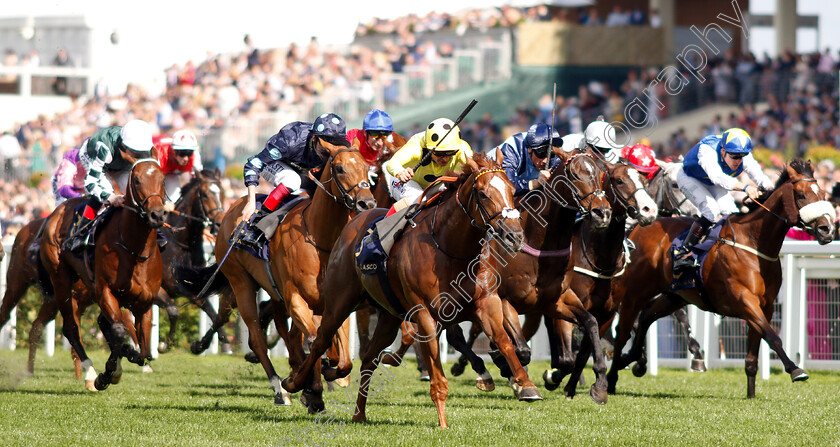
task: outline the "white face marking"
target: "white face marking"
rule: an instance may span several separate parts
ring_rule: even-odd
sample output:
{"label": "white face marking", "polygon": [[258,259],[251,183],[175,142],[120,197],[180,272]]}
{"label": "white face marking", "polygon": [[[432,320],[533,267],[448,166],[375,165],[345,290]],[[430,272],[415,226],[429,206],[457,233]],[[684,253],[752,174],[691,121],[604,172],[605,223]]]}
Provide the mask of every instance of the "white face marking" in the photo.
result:
{"label": "white face marking", "polygon": [[509,202],[508,197],[505,193],[506,187],[504,180],[497,176],[495,176],[490,180],[489,184],[493,187],[498,190],[501,196],[504,200],[504,208],[513,208],[512,204]]}
{"label": "white face marking", "polygon": [[819,196],[819,189],[817,185],[816,184],[812,184],[811,187],[815,194]]}
{"label": "white face marking", "polygon": [[210,191],[218,197],[220,196],[221,192],[221,190],[219,186],[215,184],[213,184],[208,187],[208,188]]}
{"label": "white face marking", "polygon": [[642,184],[637,170],[633,168],[629,168],[631,169],[628,169],[628,175],[631,180],[636,188],[640,189],[640,190],[644,188]]}

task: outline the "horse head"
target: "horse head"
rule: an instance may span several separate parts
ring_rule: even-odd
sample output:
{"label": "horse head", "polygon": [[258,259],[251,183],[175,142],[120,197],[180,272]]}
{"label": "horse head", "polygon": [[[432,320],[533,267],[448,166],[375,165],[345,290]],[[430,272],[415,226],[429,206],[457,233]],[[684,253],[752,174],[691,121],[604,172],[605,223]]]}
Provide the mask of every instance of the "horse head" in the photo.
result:
{"label": "horse head", "polygon": [[612,198],[613,209],[616,209],[616,205],[623,207],[631,218],[638,220],[640,225],[648,225],[656,219],[658,212],[657,206],[645,189],[641,177],[636,169],[624,162],[606,165],[610,179],[610,190]]}
{"label": "horse head", "polygon": [[660,170],[649,183],[647,189],[649,193],[654,199],[663,216],[699,216],[699,210],[687,198],[679,188],[677,181],[678,172],[682,169],[682,163],[667,162],[659,160],[655,160]]}
{"label": "horse head", "polygon": [[204,225],[209,228],[212,234],[217,234],[224,214],[224,209],[222,199],[222,195],[221,174],[218,168],[212,170],[205,169],[195,175],[193,181],[197,182],[194,199],[189,212],[194,216],[202,220]]}
{"label": "horse head", "polygon": [[[827,193],[820,189],[814,177],[812,163],[796,159],[786,165],[777,184],[784,195],[784,214],[790,222],[796,223],[804,228],[816,238],[820,244],[824,245],[832,241],[834,236],[836,213],[833,205],[825,199]],[[786,188],[788,184],[791,188]]]}
{"label": "horse head", "polygon": [[458,189],[456,196],[459,204],[470,219],[474,226],[486,229],[490,236],[498,239],[505,249],[513,253],[518,251],[524,238],[524,233],[519,220],[519,213],[514,207],[514,187],[502,169],[496,168],[492,161],[486,158],[481,154],[477,154],[464,165],[463,174],[468,176]]}
{"label": "horse head", "polygon": [[371,209],[376,207],[376,202],[370,189],[368,173],[368,165],[358,148],[358,141],[354,141],[351,147],[333,145],[327,141],[321,140],[323,146],[329,154],[329,158],[322,173],[318,186],[330,195],[335,200],[351,210],[360,212]]}
{"label": "horse head", "polygon": [[164,224],[166,213],[164,206],[164,175],[158,161],[154,159],[147,158],[135,161],[131,169],[126,190],[126,207],[136,212],[141,218],[146,220],[150,227],[154,229],[160,228]]}
{"label": "horse head", "polygon": [[[578,212],[592,221],[595,229],[602,230],[608,227],[612,217],[612,209],[604,191],[608,175],[603,163],[587,151],[577,149],[570,151],[566,151],[554,146],[554,154],[560,158],[561,163],[553,169],[549,184],[545,189],[554,201],[561,201],[563,206],[568,206],[563,196],[570,196],[576,203]],[[563,193],[564,188],[567,194]]]}

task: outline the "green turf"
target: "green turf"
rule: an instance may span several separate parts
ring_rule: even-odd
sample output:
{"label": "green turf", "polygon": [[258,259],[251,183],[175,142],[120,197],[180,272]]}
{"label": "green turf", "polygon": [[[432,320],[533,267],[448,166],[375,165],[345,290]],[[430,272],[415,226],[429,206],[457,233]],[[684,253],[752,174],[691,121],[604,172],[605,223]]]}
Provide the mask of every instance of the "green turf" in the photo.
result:
{"label": "green turf", "polygon": [[[812,371],[808,383],[791,383],[788,375],[774,368],[770,381],[758,380],[755,400],[745,400],[746,380],[742,369],[716,369],[703,374],[664,368],[657,377],[634,378],[628,370],[621,374],[618,392],[602,407],[588,398],[588,389],[578,388],[578,397],[568,402],[559,391],[547,392],[537,380],[545,401],[529,403],[516,401],[497,375],[497,390],[488,394],[474,388],[472,372],[451,380],[447,403],[448,431],[437,428],[437,417],[428,393],[428,383],[419,382],[413,363],[388,370],[391,376],[382,376],[377,395],[369,400],[366,425],[351,423],[347,411],[354,406],[356,396],[340,391],[325,394],[327,409],[333,411],[337,419],[322,418],[320,426],[296,400],[293,407],[275,407],[262,367],[246,363],[240,355],[196,357],[184,352],[167,353],[153,363],[154,374],[141,374],[138,367],[124,362],[123,382],[97,394],[84,391],[82,382],[74,379],[69,356],[62,350],[53,359],[40,355],[33,378],[24,378],[25,351],[0,351],[0,445],[170,446],[265,445],[381,445],[385,446],[474,445],[660,445],[837,446],[840,439],[840,373]],[[537,361],[531,366],[532,378],[537,379],[547,364]],[[99,372],[104,364],[105,354],[97,353],[92,357]],[[284,360],[275,360],[281,376],[289,370]],[[590,384],[594,377],[589,369],[585,377]],[[358,363],[352,377],[357,379]]]}

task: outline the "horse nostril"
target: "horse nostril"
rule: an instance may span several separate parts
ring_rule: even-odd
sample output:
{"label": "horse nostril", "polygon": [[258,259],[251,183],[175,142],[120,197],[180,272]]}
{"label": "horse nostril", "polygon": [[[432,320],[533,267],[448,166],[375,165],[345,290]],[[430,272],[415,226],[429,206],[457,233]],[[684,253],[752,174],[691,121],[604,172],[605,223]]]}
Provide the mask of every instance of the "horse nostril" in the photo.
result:
{"label": "horse nostril", "polygon": [[827,234],[831,232],[831,230],[829,226],[827,225],[820,225],[822,226],[818,226],[818,230],[820,233]]}

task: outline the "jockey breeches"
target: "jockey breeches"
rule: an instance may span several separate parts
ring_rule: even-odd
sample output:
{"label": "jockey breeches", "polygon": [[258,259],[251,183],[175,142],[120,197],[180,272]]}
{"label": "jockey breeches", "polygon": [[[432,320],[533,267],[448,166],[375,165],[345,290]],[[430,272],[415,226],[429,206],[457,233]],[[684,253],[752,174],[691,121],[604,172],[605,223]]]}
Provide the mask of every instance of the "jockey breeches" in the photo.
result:
{"label": "jockey breeches", "polygon": [[411,203],[416,203],[420,196],[422,195],[424,188],[420,186],[417,182],[411,180],[406,183],[402,183],[395,177],[383,169],[384,178],[388,188],[389,193],[394,200],[398,201],[402,199],[406,199]]}
{"label": "jockey breeches", "polygon": [[685,195],[691,203],[698,207],[702,216],[712,222],[716,221],[718,215],[727,215],[737,212],[738,210],[733,197],[728,190],[717,185],[708,185],[695,178],[688,175],[681,169],[677,176],[677,182],[680,189]]}

